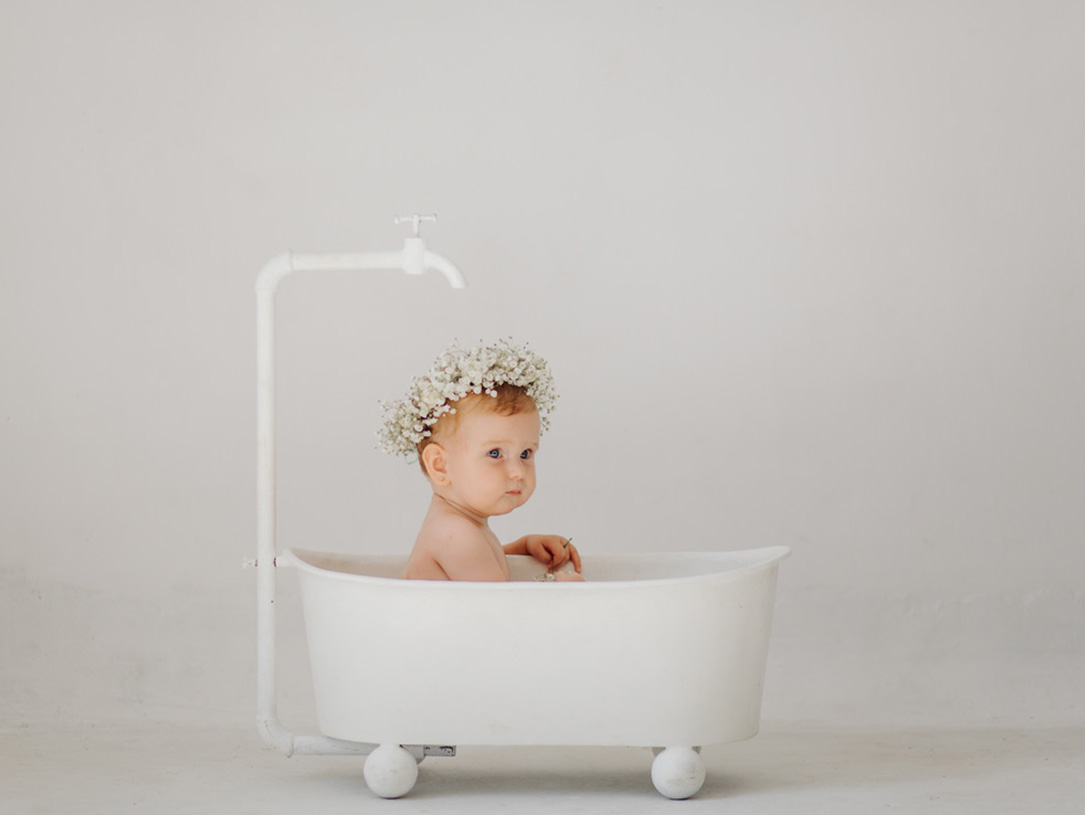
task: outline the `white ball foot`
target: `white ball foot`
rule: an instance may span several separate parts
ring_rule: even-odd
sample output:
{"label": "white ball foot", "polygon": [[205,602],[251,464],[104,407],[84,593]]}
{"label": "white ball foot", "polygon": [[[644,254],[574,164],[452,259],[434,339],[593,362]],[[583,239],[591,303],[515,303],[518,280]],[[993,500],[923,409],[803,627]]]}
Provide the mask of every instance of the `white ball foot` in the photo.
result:
{"label": "white ball foot", "polygon": [[661,795],[673,799],[686,799],[697,793],[704,783],[706,771],[704,762],[696,749],[688,747],[669,747],[658,753],[653,762],[651,772],[652,783]]}
{"label": "white ball foot", "polygon": [[414,787],[418,774],[418,762],[406,749],[394,744],[383,744],[374,750],[366,759],[364,767],[364,776],[367,784],[373,793],[384,798],[398,798],[408,793]]}

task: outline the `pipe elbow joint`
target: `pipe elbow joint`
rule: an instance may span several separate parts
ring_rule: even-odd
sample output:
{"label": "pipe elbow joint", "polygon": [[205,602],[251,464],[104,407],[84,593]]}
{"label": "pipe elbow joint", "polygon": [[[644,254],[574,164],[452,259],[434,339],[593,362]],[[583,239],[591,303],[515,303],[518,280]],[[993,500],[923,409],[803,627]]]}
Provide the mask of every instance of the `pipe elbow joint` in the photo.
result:
{"label": "pipe elbow joint", "polygon": [[275,717],[269,718],[261,714],[257,719],[257,728],[264,741],[269,745],[275,747],[287,757],[291,757],[294,753],[294,738],[292,734],[284,729]]}
{"label": "pipe elbow joint", "polygon": [[255,287],[258,293],[274,293],[280,281],[294,270],[292,253],[287,250],[274,256],[266,263],[257,276]]}

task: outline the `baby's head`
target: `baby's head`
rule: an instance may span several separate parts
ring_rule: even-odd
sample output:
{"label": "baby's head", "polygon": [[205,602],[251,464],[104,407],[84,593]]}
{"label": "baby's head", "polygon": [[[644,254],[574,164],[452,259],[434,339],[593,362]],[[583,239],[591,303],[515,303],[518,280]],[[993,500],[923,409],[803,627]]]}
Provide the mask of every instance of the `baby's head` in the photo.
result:
{"label": "baby's head", "polygon": [[[446,449],[456,443],[463,443],[474,427],[484,416],[501,417],[535,414],[538,423],[538,410],[534,400],[524,387],[505,383],[494,386],[491,393],[472,393],[450,404],[452,410],[440,416],[431,429],[431,433],[416,444],[418,460],[423,473],[432,479],[431,462],[427,463],[425,449],[437,442]],[[488,422],[489,426],[505,424],[500,422]]]}
{"label": "baby's head", "polygon": [[409,458],[416,454],[424,472],[432,478],[426,462],[426,448],[435,443],[444,445],[464,434],[466,423],[477,424],[475,417],[515,417],[536,423],[536,435],[548,427],[548,414],[552,411],[556,397],[549,367],[543,359],[526,347],[503,340],[490,346],[462,349],[454,345],[437,359],[430,371],[425,376],[415,378],[406,397],[398,402],[383,403],[385,414],[383,425],[377,434],[383,449],[387,452]]}
{"label": "baby's head", "polygon": [[540,416],[531,397],[520,387],[504,385],[496,387],[497,395],[471,394],[455,403],[453,412],[443,415],[433,427],[433,433],[419,444],[419,461],[434,493],[460,509],[481,517],[506,514],[527,502],[535,490],[535,457],[538,450],[541,425]]}

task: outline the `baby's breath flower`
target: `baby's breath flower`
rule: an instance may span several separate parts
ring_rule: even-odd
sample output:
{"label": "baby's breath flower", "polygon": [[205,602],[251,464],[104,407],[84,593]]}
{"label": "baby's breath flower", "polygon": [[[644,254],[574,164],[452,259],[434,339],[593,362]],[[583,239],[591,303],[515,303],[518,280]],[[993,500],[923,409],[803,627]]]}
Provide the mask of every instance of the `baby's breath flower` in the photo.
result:
{"label": "baby's breath flower", "polygon": [[497,397],[497,386],[505,384],[522,387],[533,400],[540,415],[542,430],[549,427],[548,415],[553,409],[557,397],[549,367],[543,359],[525,346],[518,346],[510,340],[502,340],[490,346],[478,346],[465,350],[454,344],[440,356],[425,377],[414,377],[406,398],[393,402],[380,402],[384,412],[384,423],[377,433],[381,449],[391,454],[409,457],[415,454],[417,444],[432,434],[432,427],[442,415],[456,411],[450,404],[472,393]]}

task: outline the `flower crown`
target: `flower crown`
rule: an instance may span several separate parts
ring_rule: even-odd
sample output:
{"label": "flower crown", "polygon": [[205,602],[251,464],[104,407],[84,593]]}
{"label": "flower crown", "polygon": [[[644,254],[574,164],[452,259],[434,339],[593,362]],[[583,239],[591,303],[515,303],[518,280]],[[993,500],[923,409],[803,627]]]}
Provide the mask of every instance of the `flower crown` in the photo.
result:
{"label": "flower crown", "polygon": [[497,397],[496,387],[504,384],[521,387],[534,402],[544,430],[549,427],[548,415],[553,409],[556,398],[553,380],[549,367],[543,359],[525,346],[518,346],[510,340],[501,340],[493,345],[462,349],[455,343],[439,357],[425,376],[413,378],[407,396],[396,402],[380,402],[384,412],[383,426],[377,431],[380,447],[389,454],[409,457],[415,454],[419,443],[432,434],[432,428],[442,416],[456,411],[450,404],[472,393]]}

